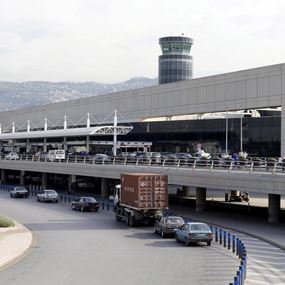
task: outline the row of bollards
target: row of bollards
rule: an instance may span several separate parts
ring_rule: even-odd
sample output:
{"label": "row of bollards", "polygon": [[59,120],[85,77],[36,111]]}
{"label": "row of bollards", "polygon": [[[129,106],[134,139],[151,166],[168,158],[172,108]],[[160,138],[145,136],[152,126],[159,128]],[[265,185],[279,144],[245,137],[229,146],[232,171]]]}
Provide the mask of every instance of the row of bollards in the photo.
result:
{"label": "row of bollards", "polygon": [[245,279],[246,279],[247,269],[247,254],[245,246],[243,242],[238,238],[237,238],[232,234],[220,228],[216,227],[211,227],[211,229],[215,237],[215,242],[219,243],[221,245],[229,250],[233,250],[231,251],[238,256],[240,260],[240,265],[235,277],[234,276],[234,281],[233,283],[229,283],[229,285],[244,285]]}

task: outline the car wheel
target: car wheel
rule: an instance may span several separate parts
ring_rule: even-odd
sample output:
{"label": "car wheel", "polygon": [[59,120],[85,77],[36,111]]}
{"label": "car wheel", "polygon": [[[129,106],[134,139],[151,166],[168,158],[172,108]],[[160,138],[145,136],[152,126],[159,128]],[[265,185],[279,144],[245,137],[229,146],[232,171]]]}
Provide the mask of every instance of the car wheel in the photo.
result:
{"label": "car wheel", "polygon": [[207,242],[207,246],[211,246],[211,242]]}
{"label": "car wheel", "polygon": [[85,211],[85,210],[83,206],[82,205],[80,209],[82,213],[83,212]]}
{"label": "car wheel", "polygon": [[37,196],[37,201],[40,202],[40,200]]}
{"label": "car wheel", "polygon": [[71,206],[72,210],[74,210],[75,212],[76,209],[75,205],[73,205]]}
{"label": "car wheel", "polygon": [[163,230],[162,229],[160,233],[162,238],[165,238],[165,234]]}
{"label": "car wheel", "polygon": [[180,241],[177,234],[175,234],[175,238],[176,242],[180,242]]}
{"label": "car wheel", "polygon": [[189,246],[189,242],[186,238],[185,242],[185,246]]}

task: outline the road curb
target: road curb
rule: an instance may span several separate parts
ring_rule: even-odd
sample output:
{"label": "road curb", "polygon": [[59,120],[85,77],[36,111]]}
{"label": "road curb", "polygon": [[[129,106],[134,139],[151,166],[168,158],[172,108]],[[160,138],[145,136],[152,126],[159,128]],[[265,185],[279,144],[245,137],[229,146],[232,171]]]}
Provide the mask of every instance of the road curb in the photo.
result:
{"label": "road curb", "polygon": [[0,253],[1,251],[0,260],[0,271],[1,271],[11,266],[19,261],[26,256],[31,248],[35,242],[34,236],[30,230],[23,225],[18,223],[15,221],[15,226],[13,227],[2,229],[4,228],[0,228]]}

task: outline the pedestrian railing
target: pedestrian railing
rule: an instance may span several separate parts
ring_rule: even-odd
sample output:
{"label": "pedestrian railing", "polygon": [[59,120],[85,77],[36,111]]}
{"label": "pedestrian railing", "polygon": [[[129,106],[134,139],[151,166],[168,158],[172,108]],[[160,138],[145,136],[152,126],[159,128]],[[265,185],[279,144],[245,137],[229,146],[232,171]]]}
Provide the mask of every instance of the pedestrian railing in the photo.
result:
{"label": "pedestrian railing", "polygon": [[285,173],[285,161],[279,162],[277,158],[264,158],[260,159],[254,158],[242,160],[222,159],[218,158],[212,159],[196,159],[194,158],[190,159],[150,158],[110,157],[97,160],[95,156],[68,156],[64,159],[50,159],[46,156],[41,156],[24,154],[20,155],[18,159],[9,159],[4,155],[0,156],[0,160],[21,161],[26,161],[46,163],[63,163],[86,164],[98,166],[99,165],[109,166],[120,165],[124,165],[137,167],[144,166],[162,168],[174,168],[201,169],[216,170],[239,171],[253,172],[258,171],[276,173]]}

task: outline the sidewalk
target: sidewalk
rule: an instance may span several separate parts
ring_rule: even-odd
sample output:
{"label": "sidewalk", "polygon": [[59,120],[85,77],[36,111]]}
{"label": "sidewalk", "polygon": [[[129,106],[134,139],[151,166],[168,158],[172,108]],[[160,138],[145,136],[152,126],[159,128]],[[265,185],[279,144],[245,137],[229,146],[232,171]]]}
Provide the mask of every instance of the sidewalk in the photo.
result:
{"label": "sidewalk", "polygon": [[207,212],[207,211],[198,213],[192,208],[184,206],[176,205],[171,205],[169,210],[176,212],[181,215],[190,217],[196,220],[203,221],[211,224],[216,225],[234,230],[238,232],[244,233],[265,241],[285,250],[285,224],[283,223],[273,224],[269,224],[265,218],[260,218],[252,216],[242,215],[232,213],[222,212],[213,212],[215,211]]}
{"label": "sidewalk", "polygon": [[15,222],[15,226],[8,228],[0,228],[0,271],[10,264],[12,264],[21,258],[27,251],[31,246],[33,242],[33,237],[31,232],[25,227],[19,223]]}

